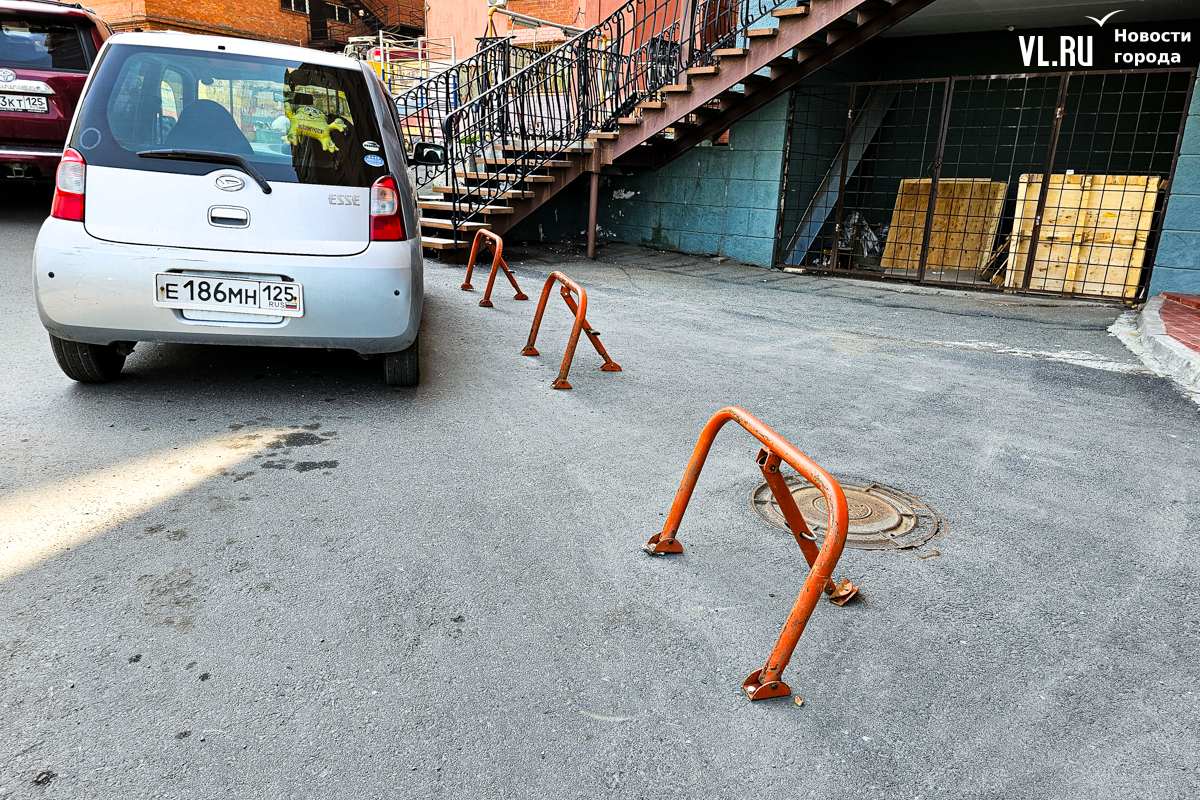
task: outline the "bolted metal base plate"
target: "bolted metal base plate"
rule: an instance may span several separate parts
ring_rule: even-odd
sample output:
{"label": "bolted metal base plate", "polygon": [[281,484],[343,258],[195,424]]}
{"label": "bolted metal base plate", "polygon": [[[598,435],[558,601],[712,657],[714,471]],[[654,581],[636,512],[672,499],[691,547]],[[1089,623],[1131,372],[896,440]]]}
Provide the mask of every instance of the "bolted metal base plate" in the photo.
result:
{"label": "bolted metal base plate", "polygon": [[[901,550],[919,547],[945,529],[945,522],[938,513],[918,498],[894,488],[856,477],[836,476],[846,496],[849,513],[849,526],[845,546],[865,550]],[[800,476],[792,474],[785,478],[805,521],[818,543],[822,542],[827,521],[827,505],[819,489]],[[772,526],[785,531],[789,529],[768,485],[764,482],[752,492],[750,499],[755,512]]]}
{"label": "bolted metal base plate", "polygon": [[762,682],[762,668],[749,675],[743,682],[743,690],[751,701],[776,697],[789,696],[791,692],[790,687],[781,680],[777,680],[765,683]]}

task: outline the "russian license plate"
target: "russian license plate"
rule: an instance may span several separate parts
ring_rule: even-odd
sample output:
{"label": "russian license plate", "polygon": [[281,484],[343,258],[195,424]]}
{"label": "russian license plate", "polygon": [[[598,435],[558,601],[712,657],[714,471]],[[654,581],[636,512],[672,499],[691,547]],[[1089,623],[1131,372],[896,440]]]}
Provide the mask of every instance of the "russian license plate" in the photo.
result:
{"label": "russian license plate", "polygon": [[303,316],[303,297],[301,284],[292,282],[231,279],[176,273],[156,273],[154,306],[175,309],[216,310],[265,315],[299,317]]}
{"label": "russian license plate", "polygon": [[0,111],[43,113],[49,113],[47,97],[39,96],[0,94]]}

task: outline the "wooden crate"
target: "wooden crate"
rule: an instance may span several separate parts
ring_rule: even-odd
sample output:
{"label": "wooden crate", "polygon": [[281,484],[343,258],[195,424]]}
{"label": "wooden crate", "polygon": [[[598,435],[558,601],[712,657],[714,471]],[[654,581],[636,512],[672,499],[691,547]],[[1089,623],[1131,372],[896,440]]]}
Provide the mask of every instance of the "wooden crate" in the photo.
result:
{"label": "wooden crate", "polygon": [[[1052,174],[1049,181],[1043,220],[1029,284],[1030,289],[1128,299],[1134,298],[1140,279],[1161,179],[1157,176]],[[1009,240],[1010,255],[1005,278],[1005,287],[1020,288],[1024,279],[1042,179],[1040,173],[1020,176],[1013,230]]]}
{"label": "wooden crate", "polygon": [[[926,266],[926,272],[968,270],[974,275],[979,273],[987,263],[999,228],[1007,184],[980,178],[939,179]],[[881,265],[885,270],[917,270],[920,261],[931,183],[931,179],[907,179],[902,181],[892,215]]]}

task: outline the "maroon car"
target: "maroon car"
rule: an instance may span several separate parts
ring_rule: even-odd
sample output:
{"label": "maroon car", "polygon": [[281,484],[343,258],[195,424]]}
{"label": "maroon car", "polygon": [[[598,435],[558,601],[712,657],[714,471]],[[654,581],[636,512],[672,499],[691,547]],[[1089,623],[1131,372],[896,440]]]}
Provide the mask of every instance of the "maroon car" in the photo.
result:
{"label": "maroon car", "polygon": [[0,0],[0,180],[11,178],[53,179],[63,148],[69,125],[90,68],[102,44],[113,32],[93,11],[80,5],[46,0]]}

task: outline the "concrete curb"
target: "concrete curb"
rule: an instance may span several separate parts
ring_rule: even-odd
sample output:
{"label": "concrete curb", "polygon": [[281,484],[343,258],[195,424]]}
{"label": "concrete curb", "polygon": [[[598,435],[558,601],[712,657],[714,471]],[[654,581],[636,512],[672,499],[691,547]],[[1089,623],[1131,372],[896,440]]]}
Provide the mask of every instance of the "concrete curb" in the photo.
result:
{"label": "concrete curb", "polygon": [[1163,296],[1156,296],[1147,302],[1137,317],[1136,326],[1121,325],[1121,319],[1110,330],[1120,338],[1148,367],[1161,376],[1171,378],[1200,402],[1200,355],[1168,335],[1160,313],[1164,300]]}

